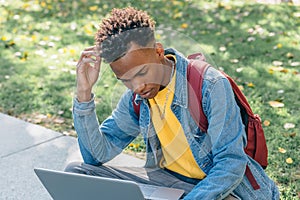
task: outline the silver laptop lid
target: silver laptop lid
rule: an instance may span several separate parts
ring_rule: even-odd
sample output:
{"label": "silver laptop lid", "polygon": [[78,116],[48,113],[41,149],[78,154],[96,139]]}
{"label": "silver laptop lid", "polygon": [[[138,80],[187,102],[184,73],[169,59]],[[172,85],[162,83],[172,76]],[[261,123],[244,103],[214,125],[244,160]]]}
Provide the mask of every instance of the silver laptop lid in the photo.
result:
{"label": "silver laptop lid", "polygon": [[138,186],[135,182],[122,180],[112,179],[100,177],[90,176],[79,174],[70,173],[38,168],[33,169],[51,196],[55,200],[87,200],[85,199],[94,200],[94,199],[101,200],[99,199],[108,200],[117,200],[122,199],[127,200],[143,200],[144,198],[142,193]]}

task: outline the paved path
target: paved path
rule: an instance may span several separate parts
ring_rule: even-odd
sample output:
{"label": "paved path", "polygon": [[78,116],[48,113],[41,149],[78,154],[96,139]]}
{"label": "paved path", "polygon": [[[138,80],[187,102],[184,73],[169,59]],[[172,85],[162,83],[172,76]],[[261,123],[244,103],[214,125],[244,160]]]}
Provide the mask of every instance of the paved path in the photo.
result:
{"label": "paved path", "polygon": [[[51,199],[47,192],[41,184],[39,180],[34,173],[33,168],[38,167],[47,168],[57,170],[63,170],[68,163],[74,161],[82,161],[79,150],[76,138],[64,135],[37,125],[32,124],[0,113],[0,196],[0,200],[12,199],[15,200],[44,200]],[[143,166],[144,161],[125,154],[122,154],[110,162],[111,165],[138,166]]]}

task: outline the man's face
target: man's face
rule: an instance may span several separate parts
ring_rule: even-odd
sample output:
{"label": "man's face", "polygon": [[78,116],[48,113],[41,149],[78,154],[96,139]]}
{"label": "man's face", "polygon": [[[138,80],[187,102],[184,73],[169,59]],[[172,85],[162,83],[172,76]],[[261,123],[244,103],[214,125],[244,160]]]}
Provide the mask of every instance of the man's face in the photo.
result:
{"label": "man's face", "polygon": [[135,45],[133,45],[130,49],[124,56],[113,62],[110,65],[117,78],[123,82],[126,87],[132,90],[143,98],[149,99],[155,97],[159,91],[162,85],[164,85],[165,73],[167,66],[162,64],[164,58],[163,51],[163,47],[149,48],[140,48]]}

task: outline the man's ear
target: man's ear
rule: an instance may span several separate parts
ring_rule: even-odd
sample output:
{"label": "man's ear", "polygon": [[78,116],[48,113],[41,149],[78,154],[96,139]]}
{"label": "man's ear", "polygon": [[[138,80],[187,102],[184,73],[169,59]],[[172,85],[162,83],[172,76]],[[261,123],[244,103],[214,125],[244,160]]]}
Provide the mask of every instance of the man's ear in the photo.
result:
{"label": "man's ear", "polygon": [[158,42],[156,42],[155,45],[156,52],[160,59],[164,59],[164,49],[162,44]]}

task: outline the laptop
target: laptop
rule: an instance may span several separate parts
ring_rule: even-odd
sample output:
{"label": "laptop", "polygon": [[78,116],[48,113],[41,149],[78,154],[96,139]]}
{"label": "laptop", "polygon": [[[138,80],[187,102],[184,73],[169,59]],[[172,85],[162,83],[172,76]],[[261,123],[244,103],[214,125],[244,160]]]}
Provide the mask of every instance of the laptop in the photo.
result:
{"label": "laptop", "polygon": [[85,199],[92,200],[96,199],[99,200],[142,200],[146,199],[153,200],[177,200],[183,195],[184,191],[179,189],[155,186],[151,185],[143,184],[139,184],[135,182],[131,181],[115,179],[111,178],[106,178],[73,173],[52,170],[40,168],[35,168],[34,170],[41,182],[47,190],[51,197],[55,200],[87,200]]}

